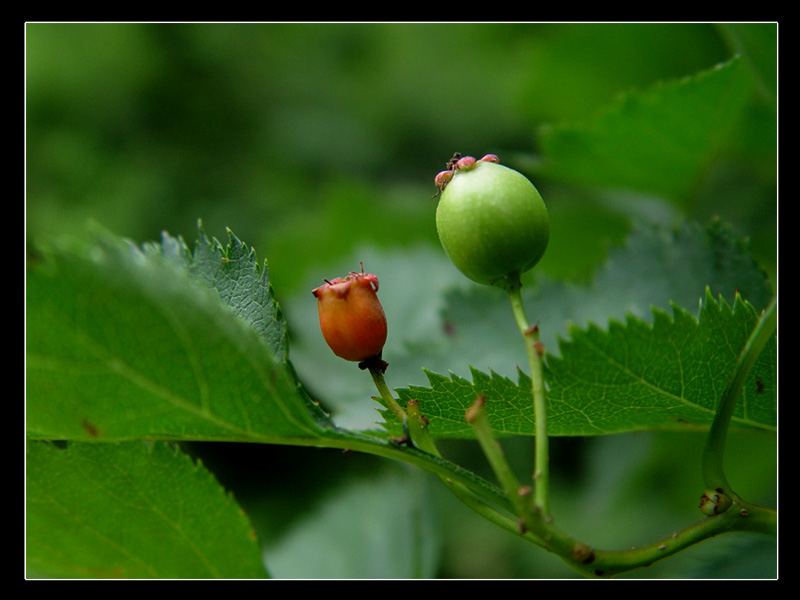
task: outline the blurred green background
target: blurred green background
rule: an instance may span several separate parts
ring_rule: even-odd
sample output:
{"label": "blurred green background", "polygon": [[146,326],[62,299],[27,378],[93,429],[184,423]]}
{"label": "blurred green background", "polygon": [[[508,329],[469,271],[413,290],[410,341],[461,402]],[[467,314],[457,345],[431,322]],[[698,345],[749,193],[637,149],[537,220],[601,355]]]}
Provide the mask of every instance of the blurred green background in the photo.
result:
{"label": "blurred green background", "polygon": [[[706,222],[716,215],[750,240],[754,254],[775,282],[777,228],[775,79],[755,80],[744,114],[718,155],[685,198],[662,198],[641,190],[610,191],[536,175],[542,126],[585,121],[624,93],[707,70],[745,48],[777,48],[777,25],[501,23],[62,24],[29,22],[26,26],[26,234],[29,249],[60,235],[81,235],[89,220],[138,242],[158,239],[162,229],[193,243],[199,218],[208,234],[225,242],[227,227],[269,261],[270,275],[279,300],[309,296],[309,282],[335,276],[357,248],[439,253],[434,221],[433,178],[455,151],[479,157],[490,152],[533,178],[551,212],[553,236],[540,269],[550,277],[584,282],[603,261],[610,244],[622,243],[634,219],[671,224],[684,217]],[[589,539],[614,544],[636,532],[650,542],[648,527],[672,527],[617,502],[601,516],[580,508],[609,486],[636,488],[639,499],[657,489],[661,499],[652,514],[674,510],[674,498],[687,498],[672,472],[696,444],[669,435],[643,434],[601,440],[555,441],[554,461],[561,461],[566,489],[575,492],[564,509]],[[195,449],[250,510],[263,537],[283,531],[335,473],[385,470],[384,463],[364,456],[343,464],[339,455],[321,451],[236,447],[212,453],[198,445]],[[570,577],[560,562],[456,510],[444,514],[466,519],[470,526],[447,525],[434,575],[445,577]],[[680,576],[726,576],[737,562],[721,564],[716,547],[695,552]],[[623,473],[592,470],[600,454],[614,465],[632,465],[631,447],[640,461]],[[772,479],[750,469],[756,496],[774,488]],[[774,455],[774,440],[747,439],[744,445]],[[748,60],[760,62],[776,73],[777,55],[748,54]],[[767,543],[766,566],[754,576],[772,576],[774,547]],[[673,522],[684,523],[697,507],[680,505]],[[598,520],[618,523],[613,532],[598,532]],[[468,457],[471,449],[454,443],[450,451]],[[748,538],[718,546],[759,545]],[[756,560],[738,575],[750,576]]]}
{"label": "blurred green background", "polygon": [[[710,24],[30,24],[26,25],[27,229],[29,241],[82,229],[89,218],[139,242],[158,238],[161,229],[193,241],[198,218],[210,234],[224,239],[227,226],[268,260],[279,295],[289,293],[309,266],[325,258],[342,257],[364,239],[388,246],[435,241],[433,179],[455,150],[465,154],[498,153],[505,164],[524,170],[537,159],[537,128],[550,123],[586,120],[621,93],[707,69],[733,55],[726,30]],[[775,138],[767,127],[755,145],[749,132],[726,149],[738,162],[708,176],[691,199],[666,199],[670,212],[678,204],[701,221],[716,213],[753,240],[768,268],[774,263],[775,217]],[[581,276],[602,259],[603,244],[623,238],[626,220],[593,197],[593,189],[557,187],[558,182],[536,179],[558,228],[565,221],[573,230],[591,225],[592,235],[580,245],[554,243],[542,267],[557,276]]]}

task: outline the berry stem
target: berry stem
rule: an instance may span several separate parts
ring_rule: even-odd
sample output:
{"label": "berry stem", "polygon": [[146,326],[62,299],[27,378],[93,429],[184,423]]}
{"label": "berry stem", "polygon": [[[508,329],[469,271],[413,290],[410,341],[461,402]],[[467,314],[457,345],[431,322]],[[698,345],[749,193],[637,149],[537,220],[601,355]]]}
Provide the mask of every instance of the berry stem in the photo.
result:
{"label": "berry stem", "polygon": [[[518,522],[510,518],[488,503],[467,486],[442,474],[438,474],[441,480],[462,503],[484,518],[500,527],[518,535],[522,535],[532,542],[541,546],[546,546],[538,537],[521,530]],[[406,421],[408,433],[414,447],[438,458],[442,457],[428,429],[428,422],[421,412],[418,400],[410,398],[406,407]],[[517,488],[514,489],[515,494],[508,494],[514,506]],[[499,461],[503,462],[502,455]],[[512,473],[511,478],[515,481]]]}
{"label": "berry stem", "polygon": [[530,519],[531,512],[526,502],[524,490],[506,459],[501,446],[492,433],[485,408],[485,400],[483,396],[479,396],[466,413],[466,420],[471,425],[483,452],[489,462],[494,473],[510,500],[517,516],[522,523]]}
{"label": "berry stem", "polygon": [[516,533],[560,556],[572,567],[584,572],[583,566],[594,560],[594,550],[586,544],[578,542],[557,528],[549,517],[537,506],[532,503],[535,499],[529,486],[521,485],[504,455],[502,448],[492,432],[486,411],[484,397],[480,395],[467,411],[466,419],[472,427],[477,439],[495,474],[506,494],[517,518],[517,529]]}
{"label": "berry stem", "polygon": [[521,283],[518,276],[513,278],[509,278],[509,282],[504,286],[509,295],[514,316],[525,343],[531,372],[532,393],[535,427],[535,437],[534,502],[535,506],[544,518],[548,519],[550,515],[549,500],[549,450],[547,430],[546,404],[542,361],[543,347],[540,341],[538,325],[530,326],[527,320],[521,295]]}
{"label": "berry stem", "polygon": [[408,419],[408,428],[411,439],[414,446],[439,458],[441,455],[427,427],[428,423],[427,420],[421,413],[418,400],[414,399],[410,399],[407,404],[406,408]]}
{"label": "berry stem", "polygon": [[406,412],[394,398],[385,382],[384,372],[380,365],[371,362],[367,367],[371,375],[375,385],[385,406],[390,410],[401,423],[405,423],[407,418]]}

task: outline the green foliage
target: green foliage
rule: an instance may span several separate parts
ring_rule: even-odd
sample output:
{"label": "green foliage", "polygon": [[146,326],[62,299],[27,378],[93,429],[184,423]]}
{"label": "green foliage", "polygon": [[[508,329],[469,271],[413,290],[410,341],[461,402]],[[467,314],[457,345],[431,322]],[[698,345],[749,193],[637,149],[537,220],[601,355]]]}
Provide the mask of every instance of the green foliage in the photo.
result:
{"label": "green foliage", "polygon": [[[698,320],[677,306],[672,317],[661,311],[656,311],[652,327],[631,317],[624,323],[611,323],[607,332],[594,327],[584,331],[572,330],[571,342],[560,345],[561,357],[549,363],[550,400],[553,412],[571,425],[564,430],[611,432],[634,428],[670,427],[670,420],[676,428],[709,425],[732,370],[758,320],[757,310],[737,296],[733,307],[716,301],[707,293]],[[774,336],[771,346],[761,354],[758,366],[751,371],[733,418],[734,423],[773,430],[777,427],[776,404],[776,347]]]}
{"label": "green foliage", "polygon": [[260,578],[266,577],[254,531],[234,499],[224,492],[211,474],[179,450],[164,443],[87,444],[69,443],[62,447],[50,442],[29,442],[26,456],[28,493],[26,538],[29,574],[35,576],[69,578]]}
{"label": "green foliage", "polygon": [[[653,326],[631,316],[623,323],[611,322],[607,332],[593,325],[586,330],[570,329],[571,340],[559,344],[560,357],[549,357],[547,373],[549,387],[548,434],[569,436],[616,433],[640,429],[693,429],[709,425],[732,368],[757,320],[756,310],[738,297],[733,308],[724,303],[720,305],[708,294],[698,320],[677,306],[671,316],[657,309]],[[473,433],[463,418],[465,413],[477,396],[485,396],[490,421],[494,430],[501,434],[533,435],[535,431],[530,398],[531,379],[521,371],[516,382],[495,373],[486,374],[473,369],[471,382],[453,375],[449,378],[429,372],[430,388],[414,387],[401,391],[401,399],[416,398],[430,421],[432,435],[472,437]],[[762,356],[758,368],[753,370],[734,420],[738,423],[772,430],[776,429],[775,339],[771,349]]]}
{"label": "green foliage", "polygon": [[[47,257],[47,269],[34,269],[28,279],[28,427],[31,434],[52,439],[130,439],[141,438],[197,439],[244,438],[257,434],[265,438],[316,437],[321,414],[309,401],[280,355],[272,354],[282,337],[283,325],[278,320],[265,279],[256,274],[252,256],[238,254],[243,246],[236,240],[224,257],[218,244],[214,263],[209,262],[210,242],[201,239],[196,261],[187,269],[186,254],[175,239],[166,243],[167,253],[157,252],[152,244],[144,251],[104,234],[89,251],[56,251]],[[239,283],[245,291],[238,292],[221,270],[239,268],[244,275]],[[220,284],[219,289],[200,285],[200,279]],[[248,309],[255,304],[262,314],[254,318]]]}
{"label": "green foliage", "polygon": [[[446,260],[435,238],[432,178],[452,152],[493,153],[534,180],[551,213],[551,245],[522,294],[544,343],[550,417],[556,517],[576,534],[613,547],[647,544],[697,518],[703,436],[748,336],[777,286],[776,217],[776,24],[73,24],[41,23],[26,27],[27,231],[30,255],[26,276],[27,560],[30,577],[413,577],[569,577],[565,567],[463,510],[404,470],[384,471],[371,455],[413,465],[460,484],[499,507],[506,500],[481,469],[463,414],[478,393],[488,399],[489,420],[515,464],[527,469],[533,422],[524,352],[503,295],[467,284]],[[311,288],[358,265],[378,274],[389,325],[387,381],[404,401],[417,398],[449,461],[392,441],[404,428],[376,403],[369,376],[332,356],[319,336]],[[735,487],[768,504],[775,502],[776,354],[774,335],[749,375],[734,413],[728,451]],[[640,576],[773,576],[775,545],[715,539],[650,567]],[[316,448],[307,462],[270,454],[277,446]],[[745,551],[754,570],[726,570]],[[226,457],[244,441],[249,464]],[[354,462],[366,469],[363,478],[346,479]],[[205,235],[227,229],[227,243]],[[86,234],[86,219],[102,223]]]}
{"label": "green foliage", "polygon": [[[259,271],[254,255],[232,233],[227,247],[199,232],[193,255],[181,241],[164,235],[160,246],[149,244],[142,250],[102,232],[92,247],[62,247],[47,254],[28,278],[28,429],[30,438],[104,441],[162,438],[187,441],[223,440],[340,447],[357,446],[393,455],[380,439],[336,428],[303,391],[285,354],[283,318],[272,297],[265,266]],[[652,327],[631,316],[624,325],[612,322],[608,330],[571,328],[571,338],[548,363],[550,430],[553,435],[584,435],[656,428],[687,429],[708,425],[720,394],[756,320],[756,310],[737,295],[733,307],[706,294],[698,320],[676,305],[673,318],[657,310]],[[400,390],[402,400],[418,399],[434,436],[472,437],[463,415],[477,394],[489,399],[491,425],[501,434],[533,435],[529,378],[520,371],[518,382],[473,370],[473,382],[428,373],[431,387]],[[775,351],[774,344],[753,369],[735,420],[740,424],[775,429]],[[30,502],[45,502],[46,489],[30,487]],[[388,430],[401,435],[400,424],[386,414]],[[145,322],[146,336],[136,334]]]}
{"label": "green foliage", "polygon": [[679,80],[667,82],[642,92],[627,94],[587,123],[554,125],[541,130],[540,138],[546,160],[543,170],[552,176],[579,183],[605,187],[621,187],[652,193],[675,202],[687,202],[710,160],[718,153],[740,118],[750,92],[749,74],[741,60],[734,59],[711,70]]}

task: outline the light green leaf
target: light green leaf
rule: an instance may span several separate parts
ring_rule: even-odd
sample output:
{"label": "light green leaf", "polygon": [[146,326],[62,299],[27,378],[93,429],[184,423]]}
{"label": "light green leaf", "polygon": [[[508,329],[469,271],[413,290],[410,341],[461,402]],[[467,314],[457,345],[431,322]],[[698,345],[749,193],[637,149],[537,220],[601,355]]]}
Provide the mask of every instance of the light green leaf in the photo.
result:
{"label": "light green leaf", "polygon": [[[642,429],[699,429],[709,425],[737,358],[758,319],[756,309],[738,296],[732,306],[707,294],[698,319],[676,305],[671,318],[665,311],[654,309],[652,325],[630,315],[624,322],[611,321],[606,331],[592,324],[586,329],[570,328],[570,339],[560,341],[560,356],[548,356],[546,362],[548,433],[558,436],[607,434]],[[418,398],[422,412],[430,421],[431,434],[442,437],[471,437],[463,415],[478,395],[485,396],[491,427],[501,434],[534,435],[530,378],[520,371],[516,382],[494,373],[486,374],[473,369],[471,382],[453,374],[450,378],[428,372],[430,387],[413,386],[399,391],[402,399]],[[750,374],[732,423],[773,431],[776,426],[776,353],[774,336]]]}
{"label": "light green leaf", "polygon": [[436,575],[441,533],[436,526],[434,504],[429,486],[431,479],[418,476],[419,472],[390,470],[375,477],[349,481],[323,500],[315,510],[300,522],[293,525],[282,538],[265,549],[264,560],[274,578],[317,579],[381,579],[431,578]]}
{"label": "light green leaf", "polygon": [[148,446],[143,442],[116,444],[69,443],[64,448],[48,442],[29,441],[27,455],[26,547],[28,575],[33,577],[74,578],[262,578],[268,577],[261,563],[259,547],[251,526],[239,507],[206,470],[178,449],[161,442]]}

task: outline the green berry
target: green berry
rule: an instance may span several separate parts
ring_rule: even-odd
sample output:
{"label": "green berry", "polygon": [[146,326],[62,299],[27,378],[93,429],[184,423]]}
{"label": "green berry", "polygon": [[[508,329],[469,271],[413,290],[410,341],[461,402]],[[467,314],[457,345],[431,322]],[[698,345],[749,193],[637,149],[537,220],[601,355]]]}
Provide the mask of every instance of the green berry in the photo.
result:
{"label": "green berry", "polygon": [[545,252],[549,239],[549,217],[544,202],[534,185],[522,174],[499,163],[495,155],[489,155],[478,161],[471,157],[461,158],[453,170],[453,175],[442,188],[436,216],[438,234],[445,251],[457,268],[466,276],[479,283],[504,287],[518,283],[520,275],[537,264]]}

